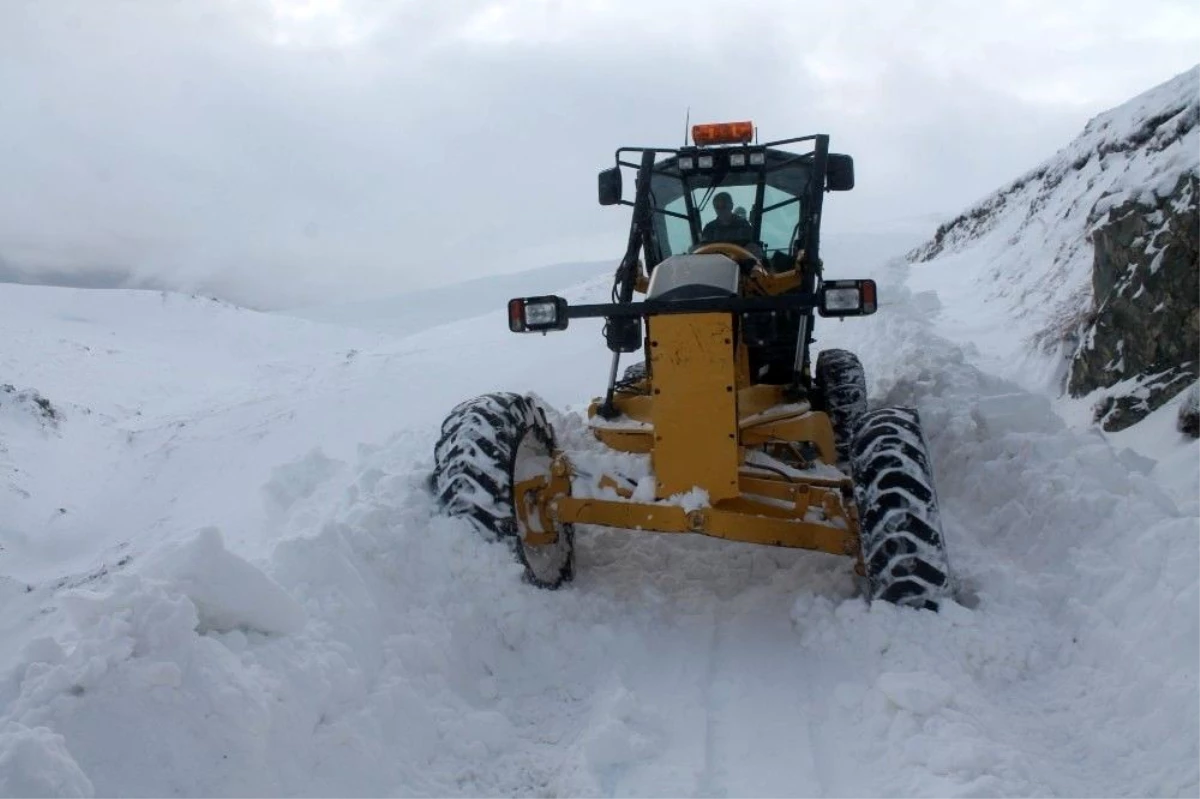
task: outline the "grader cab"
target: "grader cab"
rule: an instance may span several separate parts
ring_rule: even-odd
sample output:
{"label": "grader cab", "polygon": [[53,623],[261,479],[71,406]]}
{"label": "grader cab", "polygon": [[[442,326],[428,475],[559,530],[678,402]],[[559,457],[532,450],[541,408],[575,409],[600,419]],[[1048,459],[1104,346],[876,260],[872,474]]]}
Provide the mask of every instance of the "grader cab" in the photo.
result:
{"label": "grader cab", "polygon": [[[620,148],[614,166],[599,174],[599,204],[633,207],[626,252],[616,272],[612,303],[573,305],[557,295],[519,298],[509,302],[509,328],[518,333],[566,330],[571,319],[602,318],[611,360],[605,393],[589,405],[589,426],[600,445],[598,451],[563,452],[537,398],[511,393],[486,394],[461,404],[446,417],[435,451],[434,490],[443,510],[511,543],[533,584],[554,589],[573,577],[575,525],[598,525],[650,532],[699,534],[757,544],[810,549],[855,558],[871,598],[934,609],[952,590],[928,452],[914,408],[868,410],[864,374],[857,356],[845,350],[823,350],[812,364],[813,323],[819,318],[865,316],[877,311],[876,285],[865,279],[825,280],[820,255],[820,224],[824,193],[854,187],[852,158],[830,152],[828,135],[812,135],[756,145],[750,122],[694,126],[691,145],[679,148]],[[624,173],[635,175],[633,200],[624,198]],[[621,371],[621,356],[638,353],[642,359]],[[603,451],[630,453],[633,459],[604,458]],[[612,463],[633,464],[618,473]]]}

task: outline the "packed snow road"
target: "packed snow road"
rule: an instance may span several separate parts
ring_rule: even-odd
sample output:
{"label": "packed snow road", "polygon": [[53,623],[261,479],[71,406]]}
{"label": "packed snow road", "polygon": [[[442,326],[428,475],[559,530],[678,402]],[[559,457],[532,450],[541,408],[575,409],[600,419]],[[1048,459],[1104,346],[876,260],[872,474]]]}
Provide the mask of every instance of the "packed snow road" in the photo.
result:
{"label": "packed snow road", "polygon": [[[175,298],[0,286],[0,301],[22,309],[0,321],[1,333],[23,344],[0,359],[3,381],[38,390],[62,413],[54,421],[0,395],[0,642],[0,795],[1194,795],[1199,791],[1197,507],[1161,487],[1151,461],[1063,423],[1049,400],[979,370],[964,350],[938,335],[933,298],[906,290],[907,266],[880,267],[882,309],[870,319],[820,325],[818,346],[855,349],[866,365],[873,403],[917,406],[929,437],[959,597],[939,614],[864,603],[845,559],[689,537],[581,529],[576,582],[557,593],[527,587],[509,553],[438,513],[424,485],[440,420],[456,402],[484,391],[533,390],[555,409],[560,436],[584,446],[584,404],[602,386],[608,359],[594,324],[544,338],[507,335],[501,312],[395,340]],[[573,297],[604,297],[606,279],[577,288]]]}

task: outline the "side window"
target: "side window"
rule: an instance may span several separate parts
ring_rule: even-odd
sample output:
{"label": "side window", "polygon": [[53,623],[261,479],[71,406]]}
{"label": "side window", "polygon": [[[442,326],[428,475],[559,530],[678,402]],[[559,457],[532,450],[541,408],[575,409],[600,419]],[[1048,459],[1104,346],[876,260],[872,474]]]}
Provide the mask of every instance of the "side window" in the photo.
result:
{"label": "side window", "polygon": [[764,191],[764,207],[769,208],[774,205],[789,200],[793,201],[764,213],[762,217],[761,230],[761,238],[768,250],[788,250],[800,218],[800,204],[793,196],[769,185]]}
{"label": "side window", "polygon": [[[684,253],[694,244],[688,220],[667,214],[663,214],[667,240],[664,249],[664,256],[674,254]],[[685,202],[682,196],[666,206],[666,210],[680,214],[686,214],[687,210]]]}

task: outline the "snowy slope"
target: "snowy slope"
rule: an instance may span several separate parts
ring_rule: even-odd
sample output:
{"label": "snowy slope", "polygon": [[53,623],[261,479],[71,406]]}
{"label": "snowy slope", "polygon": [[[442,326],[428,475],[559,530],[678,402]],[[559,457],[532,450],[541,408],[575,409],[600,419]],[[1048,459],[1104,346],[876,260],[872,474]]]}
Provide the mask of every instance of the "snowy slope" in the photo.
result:
{"label": "snowy slope", "polygon": [[[1065,375],[1080,317],[1092,308],[1093,230],[1107,209],[1129,200],[1169,194],[1182,173],[1200,173],[1200,70],[1199,66],[1093,119],[1076,139],[1045,162],[938,228],[934,237],[908,254],[913,269],[908,283],[940,335],[963,344],[969,358],[989,372],[1013,380],[1032,391],[1051,396],[1056,413],[1078,429],[1092,428],[1096,395],[1073,399],[1064,394]],[[1196,446],[1179,437],[1174,420],[1184,396],[1180,394],[1137,426],[1120,433],[1107,434],[1096,428],[1091,434],[1108,437],[1131,467],[1145,472],[1188,508],[1196,504],[1200,474]]]}
{"label": "snowy slope", "polygon": [[[608,362],[596,322],[548,337],[507,335],[502,309],[395,339],[176,296],[2,286],[0,382],[40,392],[62,416],[44,424],[33,402],[0,405],[0,795],[528,795],[1195,795],[1199,790],[1197,505],[1180,504],[1107,438],[1066,426],[1047,399],[977,367],[974,352],[936,334],[937,297],[905,288],[911,267],[854,251],[850,239],[842,257],[826,252],[830,276],[877,276],[884,305],[874,318],[819,326],[820,346],[848,346],[863,355],[875,403],[912,403],[921,410],[933,449],[952,562],[965,587],[959,602],[938,615],[864,603],[844,559],[695,538],[581,529],[577,582],[553,594],[525,586],[507,552],[437,514],[423,485],[440,419],[458,400],[489,390],[534,390],[553,406],[562,435],[579,440],[584,403],[601,388]],[[606,278],[569,291],[574,300],[607,296]]]}
{"label": "snowy slope", "polygon": [[561,264],[510,274],[489,277],[365,301],[298,308],[283,312],[290,315],[315,321],[360,328],[392,335],[415,333],[431,327],[474,317],[499,307],[509,298],[557,292],[600,274],[610,274],[620,255],[607,262],[593,262]]}
{"label": "snowy slope", "polygon": [[1200,171],[1200,67],[1196,67],[1112,110],[1093,118],[1077,138],[1044,162],[940,227],[933,238],[911,252],[916,290],[936,289],[942,301],[940,328],[945,334],[976,346],[989,369],[1035,390],[1059,392],[1071,350],[1065,342],[1091,307],[1093,249],[1090,232],[1107,210],[1131,199],[1169,195],[1181,175]]}

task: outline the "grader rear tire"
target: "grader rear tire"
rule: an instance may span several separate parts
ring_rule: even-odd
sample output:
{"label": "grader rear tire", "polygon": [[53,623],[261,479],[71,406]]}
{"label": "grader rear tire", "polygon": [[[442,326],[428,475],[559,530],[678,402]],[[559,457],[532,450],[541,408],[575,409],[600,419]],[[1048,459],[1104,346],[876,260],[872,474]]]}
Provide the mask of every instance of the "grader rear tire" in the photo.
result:
{"label": "grader rear tire", "polygon": [[815,373],[819,407],[828,414],[833,428],[839,462],[850,461],[851,443],[863,416],[868,411],[865,374],[860,361],[854,353],[840,349],[830,349],[819,352]]}

